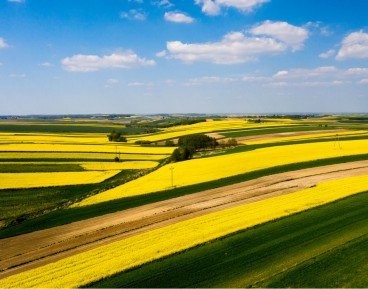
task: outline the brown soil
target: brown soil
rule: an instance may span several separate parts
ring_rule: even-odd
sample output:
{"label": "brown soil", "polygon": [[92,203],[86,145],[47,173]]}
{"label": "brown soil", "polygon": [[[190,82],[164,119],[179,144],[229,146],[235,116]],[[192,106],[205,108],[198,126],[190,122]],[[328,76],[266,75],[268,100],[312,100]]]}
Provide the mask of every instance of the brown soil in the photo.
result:
{"label": "brown soil", "polygon": [[313,186],[323,181],[358,175],[368,174],[368,161],[360,161],[301,170],[268,176],[232,185],[205,191],[177,198],[126,210],[65,225],[5,239],[0,240],[0,279],[15,274],[38,267],[87,250],[151,230],[216,211],[289,193]]}

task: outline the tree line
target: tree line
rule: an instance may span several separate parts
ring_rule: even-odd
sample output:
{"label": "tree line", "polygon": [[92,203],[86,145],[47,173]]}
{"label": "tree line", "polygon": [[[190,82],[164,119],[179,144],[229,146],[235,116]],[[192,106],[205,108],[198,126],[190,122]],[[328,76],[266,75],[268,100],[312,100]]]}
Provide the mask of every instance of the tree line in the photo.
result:
{"label": "tree line", "polygon": [[[222,141],[220,144],[215,138],[202,134],[198,134],[196,135],[188,135],[179,137],[178,142],[179,147],[175,149],[171,157],[171,161],[176,162],[191,159],[196,151],[207,149],[214,149],[219,145],[223,148],[227,147],[236,146],[237,144],[236,139],[230,139],[226,141]],[[165,145],[171,146],[173,145],[173,141],[167,141]]]}

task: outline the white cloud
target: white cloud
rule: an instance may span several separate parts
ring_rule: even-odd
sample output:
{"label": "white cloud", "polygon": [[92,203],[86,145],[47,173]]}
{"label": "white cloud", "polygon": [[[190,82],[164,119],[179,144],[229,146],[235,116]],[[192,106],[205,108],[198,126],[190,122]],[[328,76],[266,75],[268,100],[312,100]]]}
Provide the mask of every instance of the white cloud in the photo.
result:
{"label": "white cloud", "polygon": [[212,15],[212,16],[220,14],[221,10],[221,8],[225,7],[228,8],[234,8],[239,10],[243,12],[250,12],[264,3],[269,2],[269,0],[195,0],[195,4],[202,5],[202,12],[208,15]]}
{"label": "white cloud", "polygon": [[132,82],[127,84],[129,85],[127,86],[132,87],[148,87],[153,86],[153,83],[151,82],[147,83],[139,82]]}
{"label": "white cloud", "polygon": [[24,0],[7,0],[8,2],[15,3],[22,3],[26,1]]}
{"label": "white cloud", "polygon": [[347,69],[345,73],[349,75],[368,75],[368,68],[351,68]]}
{"label": "white cloud", "polygon": [[354,58],[357,59],[361,59],[368,58],[368,34],[363,32],[364,31],[360,31],[358,32],[353,32],[343,39],[341,48],[340,49],[336,57],[337,60],[342,60]]}
{"label": "white cloud", "polygon": [[140,58],[138,55],[131,51],[127,51],[120,53],[114,53],[110,55],[101,56],[95,55],[84,55],[78,54],[71,57],[64,58],[61,63],[66,71],[75,72],[91,72],[100,70],[104,69],[123,68],[130,68],[155,65],[155,62],[152,60],[147,60],[144,58]]}
{"label": "white cloud", "polygon": [[240,80],[247,82],[254,82],[267,81],[271,80],[267,77],[261,76],[245,76]]}
{"label": "white cloud", "polygon": [[295,26],[290,24],[286,22],[274,22],[267,20],[263,24],[256,26],[251,29],[251,33],[255,35],[266,35],[271,36],[283,42],[292,47],[294,51],[303,48],[304,42],[308,38],[309,34],[308,30],[304,28]]}
{"label": "white cloud", "polygon": [[319,57],[322,58],[329,58],[335,55],[336,53],[336,51],[332,49],[331,49],[326,52],[319,54]]}
{"label": "white cloud", "polygon": [[305,69],[301,68],[288,70],[282,70],[273,75],[273,78],[278,79],[282,78],[283,79],[295,79],[297,78],[302,79],[318,77],[318,78],[322,77],[326,77],[335,76],[337,75],[339,71],[336,67],[332,66],[328,66],[324,67],[318,67],[314,69]]}
{"label": "white cloud", "polygon": [[186,85],[190,86],[195,85],[209,84],[224,83],[228,83],[233,82],[238,80],[235,78],[227,77],[209,76],[203,76],[205,77],[195,78],[191,79]]}
{"label": "white cloud", "polygon": [[362,79],[362,81],[361,79],[359,83],[364,84],[368,84],[368,79]]}
{"label": "white cloud", "polygon": [[44,67],[50,67],[53,65],[51,63],[47,62],[42,62],[44,63],[40,63],[39,66]]}
{"label": "white cloud", "polygon": [[142,21],[146,20],[147,16],[146,13],[141,10],[132,9],[127,12],[121,12],[120,14],[120,18],[134,20]]}
{"label": "white cloud", "polygon": [[153,3],[155,5],[160,7],[169,8],[175,6],[168,0],[160,0],[162,1],[157,1]]}
{"label": "white cloud", "polygon": [[164,19],[167,21],[178,23],[186,23],[188,24],[193,22],[194,20],[193,18],[182,13],[176,12],[166,12],[164,15]]}
{"label": "white cloud", "polygon": [[167,50],[171,53],[169,57],[181,60],[187,63],[191,63],[197,61],[211,62],[217,64],[232,64],[243,63],[248,61],[255,60],[257,56],[264,54],[274,54],[282,52],[287,49],[287,45],[272,38],[264,37],[248,37],[240,32],[232,32],[225,35],[222,40],[218,42],[200,43],[188,44],[177,41],[167,42]]}
{"label": "white cloud", "polygon": [[8,46],[8,45],[4,39],[2,38],[0,38],[0,49],[3,48],[9,47]]}
{"label": "white cloud", "polygon": [[220,14],[221,11],[220,6],[211,0],[195,0],[196,4],[202,5],[202,12],[208,15],[214,16]]}
{"label": "white cloud", "polygon": [[[249,36],[242,32],[231,32],[225,35],[220,42],[197,43],[189,44],[178,41],[167,42],[167,50],[170,54],[167,58],[172,58],[179,59],[187,63],[191,63],[197,61],[211,62],[217,64],[233,64],[242,63],[257,59],[257,56],[264,54],[275,54],[283,52],[290,48],[294,50],[300,49],[308,36],[308,32],[306,29],[294,26],[284,22],[277,22],[265,21],[264,23],[251,29],[248,34],[254,34]],[[164,52],[160,52],[160,55],[165,56]]]}
{"label": "white cloud", "polygon": [[280,70],[282,71],[278,71],[273,77],[275,77],[275,78],[287,76],[289,73],[289,72],[285,70]]}
{"label": "white cloud", "polygon": [[156,53],[156,57],[160,57],[161,58],[166,56],[167,54],[166,50],[164,50]]}

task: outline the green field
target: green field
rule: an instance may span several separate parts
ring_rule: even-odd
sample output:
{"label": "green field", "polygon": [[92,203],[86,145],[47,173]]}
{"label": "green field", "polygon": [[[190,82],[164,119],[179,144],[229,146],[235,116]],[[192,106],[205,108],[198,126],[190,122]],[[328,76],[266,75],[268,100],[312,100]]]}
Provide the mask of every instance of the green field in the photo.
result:
{"label": "green field", "polygon": [[[368,192],[357,195],[323,206],[250,229],[161,260],[156,261],[131,271],[122,273],[93,285],[100,288],[119,287],[150,288],[180,288],[184,287],[221,288],[250,287],[315,287],[368,287],[367,263],[368,251]],[[338,260],[343,260],[341,265]]]}
{"label": "green field", "polygon": [[80,165],[76,164],[36,164],[38,163],[32,164],[16,164],[0,163],[0,173],[21,173],[30,172],[28,173],[37,172],[71,172],[84,171],[84,170]]}

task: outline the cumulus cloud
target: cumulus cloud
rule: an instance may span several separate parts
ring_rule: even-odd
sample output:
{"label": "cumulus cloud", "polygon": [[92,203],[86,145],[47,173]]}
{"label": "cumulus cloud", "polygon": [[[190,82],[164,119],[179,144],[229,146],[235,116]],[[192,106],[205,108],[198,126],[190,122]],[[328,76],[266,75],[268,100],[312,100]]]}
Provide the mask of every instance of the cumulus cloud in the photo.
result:
{"label": "cumulus cloud", "polygon": [[100,70],[104,69],[123,68],[132,68],[146,66],[151,66],[156,64],[153,60],[147,60],[144,58],[140,58],[138,55],[131,51],[127,51],[120,53],[114,53],[110,55],[101,56],[95,55],[86,55],[78,54],[71,57],[64,58],[61,62],[62,66],[66,71],[75,72],[91,72]]}
{"label": "cumulus cloud", "polygon": [[170,53],[170,57],[181,60],[188,63],[199,61],[211,62],[217,64],[233,64],[242,63],[256,59],[256,56],[263,54],[272,54],[279,53],[287,49],[287,45],[272,38],[266,38],[248,37],[240,32],[233,32],[226,34],[220,42],[198,43],[188,44],[177,41],[167,42],[167,49]]}
{"label": "cumulus cloud", "polygon": [[329,50],[320,54],[319,55],[320,58],[329,58],[335,55],[336,53],[336,51],[332,49]]}
{"label": "cumulus cloud", "polygon": [[350,34],[343,39],[341,47],[336,57],[337,60],[354,59],[361,59],[368,58],[368,34],[363,32],[364,31],[360,31],[358,32],[354,32]]}
{"label": "cumulus cloud", "polygon": [[309,34],[308,30],[304,28],[295,26],[290,24],[286,22],[273,22],[268,20],[260,25],[256,26],[251,29],[251,33],[255,35],[266,35],[270,36],[283,42],[290,46],[294,51],[303,48],[304,42],[308,38]]}
{"label": "cumulus cloud", "polygon": [[269,2],[269,0],[195,0],[195,3],[202,6],[202,12],[208,15],[214,16],[220,14],[221,10],[221,8],[225,7],[228,8],[234,8],[239,10],[243,12],[250,12],[264,3]]}
{"label": "cumulus cloud", "polygon": [[3,48],[9,47],[8,46],[8,45],[4,39],[2,38],[0,38],[0,49]]}
{"label": "cumulus cloud", "polygon": [[254,60],[259,56],[265,54],[275,54],[283,52],[289,49],[293,50],[300,49],[303,45],[303,43],[308,36],[308,31],[303,28],[297,27],[284,22],[273,22],[267,21],[261,25],[252,28],[248,33],[238,32],[231,32],[227,34],[218,42],[196,43],[184,43],[180,41],[171,41],[167,42],[167,51],[159,53],[159,56],[166,56],[170,58],[178,59],[188,63],[199,61],[209,62],[217,64],[236,64]]}
{"label": "cumulus cloud", "polygon": [[193,22],[194,20],[193,18],[189,16],[182,13],[176,12],[167,12],[164,14],[164,18],[166,21],[178,23],[184,23],[188,24]]}
{"label": "cumulus cloud", "polygon": [[141,10],[132,9],[127,12],[121,12],[120,14],[120,18],[134,20],[142,21],[146,20],[147,16],[146,13]]}

